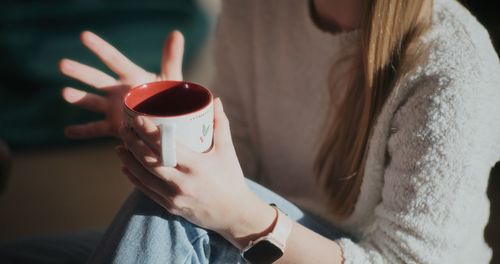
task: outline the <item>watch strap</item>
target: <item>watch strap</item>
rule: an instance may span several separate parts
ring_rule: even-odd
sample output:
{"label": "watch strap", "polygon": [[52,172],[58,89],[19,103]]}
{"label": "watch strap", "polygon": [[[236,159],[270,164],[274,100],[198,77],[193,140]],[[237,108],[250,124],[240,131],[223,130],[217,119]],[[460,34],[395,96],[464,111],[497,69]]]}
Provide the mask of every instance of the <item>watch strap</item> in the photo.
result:
{"label": "watch strap", "polygon": [[[242,250],[241,255],[247,262],[252,264],[263,263],[272,263],[280,258],[284,253],[287,241],[291,231],[293,223],[291,219],[274,204],[269,204],[275,209],[276,213],[274,221],[273,220],[274,225],[271,232],[249,243],[249,245]],[[260,248],[264,244],[275,248],[272,250]],[[265,256],[269,252],[275,252],[263,258],[263,253]],[[258,251],[262,251],[259,254]]]}
{"label": "watch strap", "polygon": [[274,204],[269,204],[275,209],[277,213],[276,217],[275,225],[268,237],[272,237],[274,242],[277,242],[281,245],[277,245],[284,251],[286,244],[286,243],[291,232],[292,226],[292,220]]}

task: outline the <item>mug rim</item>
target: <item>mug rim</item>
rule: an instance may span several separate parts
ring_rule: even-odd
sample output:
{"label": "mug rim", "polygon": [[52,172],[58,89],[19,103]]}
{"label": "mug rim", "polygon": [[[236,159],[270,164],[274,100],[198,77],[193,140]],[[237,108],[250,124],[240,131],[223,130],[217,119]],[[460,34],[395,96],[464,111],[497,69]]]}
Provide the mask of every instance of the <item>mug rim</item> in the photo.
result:
{"label": "mug rim", "polygon": [[[185,81],[164,80],[162,81],[156,81],[144,83],[133,87],[128,91],[123,100],[123,105],[126,110],[135,114],[144,116],[160,118],[174,118],[192,115],[203,111],[211,105],[213,101],[213,95],[211,91],[207,88],[202,85],[193,82]],[[157,115],[145,113],[137,111],[130,107],[128,101],[136,89],[146,88],[148,86],[156,85],[160,86],[164,85],[168,86],[163,91],[175,87],[180,84],[187,84],[197,86],[201,88],[209,94],[209,98],[205,104],[200,108],[190,112],[180,114],[172,115]]]}

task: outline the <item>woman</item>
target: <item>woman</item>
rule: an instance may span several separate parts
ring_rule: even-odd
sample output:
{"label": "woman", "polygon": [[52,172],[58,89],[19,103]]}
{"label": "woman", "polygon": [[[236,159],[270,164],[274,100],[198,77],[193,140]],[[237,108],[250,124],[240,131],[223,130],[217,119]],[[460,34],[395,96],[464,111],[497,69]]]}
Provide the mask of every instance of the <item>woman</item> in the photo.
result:
{"label": "woman", "polygon": [[[151,164],[158,159],[158,130],[147,118],[138,118],[131,129],[124,129],[120,135],[125,143],[116,150],[123,163],[123,171],[139,190],[131,195],[90,259],[91,263],[240,263],[240,252],[257,263],[256,256],[248,256],[248,248],[265,262],[294,263],[487,263],[492,253],[484,241],[483,232],[489,213],[489,203],[485,193],[490,169],[500,158],[500,88],[500,66],[487,33],[465,9],[453,0],[337,0],[304,1],[228,1],[224,3],[216,40],[218,78],[213,87],[224,103],[215,100],[214,146],[209,153],[198,154],[180,147],[178,168],[167,168]],[[111,46],[91,32],[82,34],[83,43],[94,52],[118,75],[116,79],[90,67],[68,60],[61,62],[62,73],[109,92],[106,98],[69,88],[63,91],[64,98],[71,103],[107,114],[107,120],[67,128],[68,137],[81,138],[119,134],[122,96],[130,86],[159,79],[182,80],[181,66],[183,42],[181,33],[172,33],[165,46],[161,75],[148,73],[132,63]],[[286,244],[283,256],[280,245],[272,244],[259,249],[251,246],[253,242],[263,239],[279,225],[286,231],[279,241]],[[256,180],[288,199],[284,199],[244,177]],[[283,224],[286,219],[295,220],[290,228]],[[232,133],[225,112],[231,122]]]}

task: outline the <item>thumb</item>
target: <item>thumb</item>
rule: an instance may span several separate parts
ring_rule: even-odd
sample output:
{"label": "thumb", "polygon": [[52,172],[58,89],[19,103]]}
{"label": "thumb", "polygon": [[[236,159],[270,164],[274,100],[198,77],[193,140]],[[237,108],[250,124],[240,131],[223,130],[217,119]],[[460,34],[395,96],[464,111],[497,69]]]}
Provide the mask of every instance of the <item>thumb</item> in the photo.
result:
{"label": "thumb", "polygon": [[219,97],[214,100],[214,149],[220,149],[232,145],[231,133],[230,130],[229,121],[223,109],[223,105]]}
{"label": "thumb", "polygon": [[180,31],[175,30],[170,33],[164,45],[161,66],[161,75],[162,79],[167,80],[173,80],[180,81],[183,79],[182,72],[182,64],[184,52],[184,37]]}

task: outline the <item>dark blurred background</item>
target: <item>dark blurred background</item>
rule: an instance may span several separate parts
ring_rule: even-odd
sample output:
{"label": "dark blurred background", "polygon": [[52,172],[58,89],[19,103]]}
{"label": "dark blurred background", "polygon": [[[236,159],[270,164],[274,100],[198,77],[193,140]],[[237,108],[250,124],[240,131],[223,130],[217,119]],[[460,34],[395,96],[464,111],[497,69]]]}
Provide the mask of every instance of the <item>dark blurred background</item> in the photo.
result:
{"label": "dark blurred background", "polygon": [[74,231],[82,229],[98,229],[106,227],[132,187],[120,172],[120,166],[113,149],[118,143],[112,139],[72,141],[63,136],[63,128],[68,125],[87,122],[103,116],[66,104],[60,96],[61,89],[67,85],[89,91],[93,89],[63,76],[58,70],[58,61],[64,57],[85,63],[112,74],[97,58],[80,43],[80,31],[91,30],[112,44],[140,66],[152,72],[159,72],[162,47],[167,34],[175,28],[184,34],[186,41],[184,63],[186,80],[204,82],[210,74],[210,68],[206,67],[208,38],[217,6],[217,0],[30,0],[2,0],[0,4],[0,242],[33,234]]}
{"label": "dark blurred background", "polygon": [[[63,102],[59,94],[62,87],[71,85],[79,88],[90,89],[63,77],[57,70],[57,64],[60,58],[67,57],[106,69],[96,58],[79,43],[79,33],[83,30],[92,30],[113,44],[141,66],[151,71],[158,71],[161,49],[165,36],[173,29],[180,29],[186,36],[186,46],[185,68],[188,80],[203,82],[210,79],[209,43],[206,38],[210,32],[209,23],[216,13],[220,0],[144,0],[140,1],[124,0],[3,0],[0,6],[0,241],[39,233],[71,231],[75,230],[100,228],[108,224],[131,187],[119,172],[119,163],[112,151],[116,141],[110,140],[70,142],[62,136],[63,126],[92,120],[100,116],[71,106]],[[500,165],[496,165],[491,174],[488,195],[491,201],[491,217],[485,233],[487,241],[494,249],[493,263],[500,263]],[[464,4],[488,30],[498,52],[500,48],[500,26],[496,1],[483,1],[461,0]]]}
{"label": "dark blurred background", "polygon": [[100,116],[66,104],[59,95],[61,87],[69,86],[91,89],[62,76],[57,70],[58,62],[62,57],[67,57],[102,69],[106,69],[95,56],[79,42],[79,33],[84,30],[91,30],[104,38],[126,54],[131,60],[153,72],[159,72],[159,61],[165,36],[173,29],[180,29],[187,36],[185,62],[190,62],[202,44],[207,34],[207,18],[195,0],[172,1],[164,0],[88,0],[84,1],[68,0],[11,0],[1,2],[0,17],[0,102],[0,136],[14,149],[32,148],[38,146],[51,146],[69,142],[62,133],[64,127],[70,124],[90,121]]}

